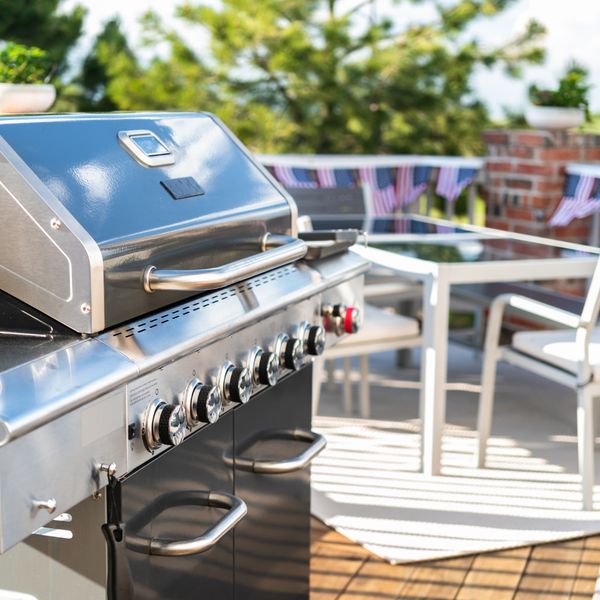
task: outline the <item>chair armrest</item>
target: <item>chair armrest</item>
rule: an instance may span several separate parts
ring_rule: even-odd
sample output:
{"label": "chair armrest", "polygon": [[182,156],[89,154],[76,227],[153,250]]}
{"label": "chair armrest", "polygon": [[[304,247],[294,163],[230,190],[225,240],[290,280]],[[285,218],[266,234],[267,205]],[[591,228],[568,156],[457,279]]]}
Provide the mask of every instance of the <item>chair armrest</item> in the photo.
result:
{"label": "chair armrest", "polygon": [[577,385],[585,385],[591,380],[591,368],[589,362],[589,342],[592,330],[592,324],[586,321],[579,315],[518,294],[504,294],[497,297],[491,304],[484,347],[485,354],[492,353],[498,357],[500,332],[505,308],[510,307],[526,313],[533,314],[560,325],[576,330],[575,339],[576,348],[575,355],[581,358],[576,359],[577,367]]}
{"label": "chair armrest", "polygon": [[572,328],[576,328],[583,325],[580,315],[563,309],[557,308],[545,303],[517,294],[503,294],[494,299],[490,308],[490,319],[492,314],[499,311],[502,315],[505,308],[508,307],[540,317],[566,327]]}
{"label": "chair armrest", "polygon": [[485,354],[490,353],[497,354],[499,350],[500,334],[505,308],[510,307],[520,311],[541,316],[555,323],[571,328],[578,328],[581,324],[581,320],[580,316],[565,310],[556,308],[542,302],[534,300],[522,295],[514,294],[503,294],[496,297],[491,304],[488,319],[484,344],[484,350]]}

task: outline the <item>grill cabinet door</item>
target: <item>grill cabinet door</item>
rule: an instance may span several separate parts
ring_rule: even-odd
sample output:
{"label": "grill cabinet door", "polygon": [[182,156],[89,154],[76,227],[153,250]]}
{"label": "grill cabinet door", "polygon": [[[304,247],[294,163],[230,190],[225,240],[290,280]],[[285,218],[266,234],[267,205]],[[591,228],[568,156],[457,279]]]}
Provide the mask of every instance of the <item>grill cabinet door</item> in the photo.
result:
{"label": "grill cabinet door", "polygon": [[[123,519],[129,534],[129,522],[159,498],[192,491],[210,491],[233,492],[233,472],[222,456],[231,451],[233,419],[230,411],[216,423],[201,430],[188,438],[179,446],[161,455],[125,480],[122,487]],[[212,549],[200,554],[188,556],[152,556],[131,550],[127,551],[133,580],[136,600],[187,600],[205,598],[233,600],[233,533],[228,533]],[[201,506],[174,506],[158,514],[139,533],[143,537],[182,540],[197,537],[214,525],[223,514],[223,510]]]}
{"label": "grill cabinet door", "polygon": [[[236,600],[307,600],[309,595],[310,525],[310,471],[308,467],[284,474],[260,474],[239,468],[240,461],[236,460],[235,479],[235,494],[247,503],[248,515],[235,529],[235,544]],[[259,441],[270,437],[269,432],[298,429],[309,430],[311,421],[311,387],[312,367],[306,367],[301,371],[289,376],[274,387],[257,395],[246,405],[235,410],[235,446],[236,458],[253,458],[272,461],[290,458],[308,449],[306,442],[277,440]],[[257,440],[248,447],[248,440]]]}

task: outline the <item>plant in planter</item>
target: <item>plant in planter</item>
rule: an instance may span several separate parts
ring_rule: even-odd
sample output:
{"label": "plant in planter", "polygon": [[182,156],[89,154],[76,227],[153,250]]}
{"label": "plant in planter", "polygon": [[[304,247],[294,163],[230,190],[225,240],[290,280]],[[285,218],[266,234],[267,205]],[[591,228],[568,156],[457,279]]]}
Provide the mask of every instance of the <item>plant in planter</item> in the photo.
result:
{"label": "plant in planter", "polygon": [[43,112],[49,109],[56,97],[55,87],[48,82],[52,74],[52,63],[45,51],[36,47],[30,47],[9,42],[0,51],[0,113],[20,113]]}
{"label": "plant in planter", "polygon": [[588,73],[586,69],[577,63],[572,63],[558,83],[558,88],[554,90],[542,89],[533,84],[529,89],[529,97],[531,104],[527,109],[525,115],[528,124],[534,127],[545,128],[568,128],[581,125],[589,116],[587,98],[591,86],[588,82]]}

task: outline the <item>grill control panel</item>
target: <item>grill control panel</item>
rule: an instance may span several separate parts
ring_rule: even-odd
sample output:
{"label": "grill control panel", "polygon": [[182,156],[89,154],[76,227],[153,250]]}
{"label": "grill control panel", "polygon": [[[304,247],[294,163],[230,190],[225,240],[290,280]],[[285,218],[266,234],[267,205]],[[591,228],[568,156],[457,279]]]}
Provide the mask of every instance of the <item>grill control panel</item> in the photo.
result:
{"label": "grill control panel", "polygon": [[236,409],[243,410],[261,390],[277,385],[281,378],[291,376],[345,334],[357,332],[360,322],[360,311],[350,304],[358,296],[352,285],[347,283],[291,306],[252,325],[196,350],[181,358],[141,377],[127,387],[129,437],[128,444],[128,471],[140,466],[154,455],[182,442],[186,436],[217,421],[224,412]]}

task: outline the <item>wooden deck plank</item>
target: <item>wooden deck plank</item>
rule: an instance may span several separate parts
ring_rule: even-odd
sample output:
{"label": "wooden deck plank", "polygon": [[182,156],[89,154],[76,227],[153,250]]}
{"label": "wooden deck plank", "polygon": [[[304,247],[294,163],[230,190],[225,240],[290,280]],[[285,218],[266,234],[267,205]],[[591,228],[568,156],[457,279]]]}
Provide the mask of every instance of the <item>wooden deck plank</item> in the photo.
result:
{"label": "wooden deck plank", "polygon": [[310,600],[335,600],[346,587],[363,564],[371,556],[369,552],[359,545],[346,538],[316,519],[312,519],[311,530],[311,541],[312,539],[310,574]]}
{"label": "wooden deck plank", "polygon": [[348,585],[343,593],[339,596],[339,600],[396,600],[400,595],[401,590],[410,577],[415,567],[410,565],[392,565],[379,559],[371,558],[363,564]]}
{"label": "wooden deck plank", "polygon": [[342,561],[338,558],[332,558],[321,556],[317,556],[318,560],[311,561],[310,580],[311,600],[335,600],[339,595],[341,591],[345,589],[366,559],[351,557],[345,557]]}
{"label": "wooden deck plank", "polygon": [[457,600],[512,600],[527,564],[531,549],[527,547],[478,555],[474,559],[470,569],[456,597]]}
{"label": "wooden deck plank", "polygon": [[417,564],[400,591],[399,598],[438,600],[450,600],[454,599],[467,575],[474,560],[474,556],[464,557]]}
{"label": "wooden deck plank", "polygon": [[577,600],[590,599],[594,593],[597,578],[599,574],[600,560],[600,537],[591,537],[584,540],[584,545],[577,571],[575,580],[571,595],[571,600]]}
{"label": "wooden deck plank", "polygon": [[591,600],[600,566],[600,535],[568,541],[482,554],[467,557],[401,565],[391,565],[314,519],[312,529],[311,600],[444,600],[448,599],[463,600],[527,600],[552,599]]}
{"label": "wooden deck plank", "polygon": [[569,600],[572,591],[583,551],[584,543],[583,539],[551,544],[538,545],[534,547],[514,600],[538,600],[542,598],[562,599]]}

